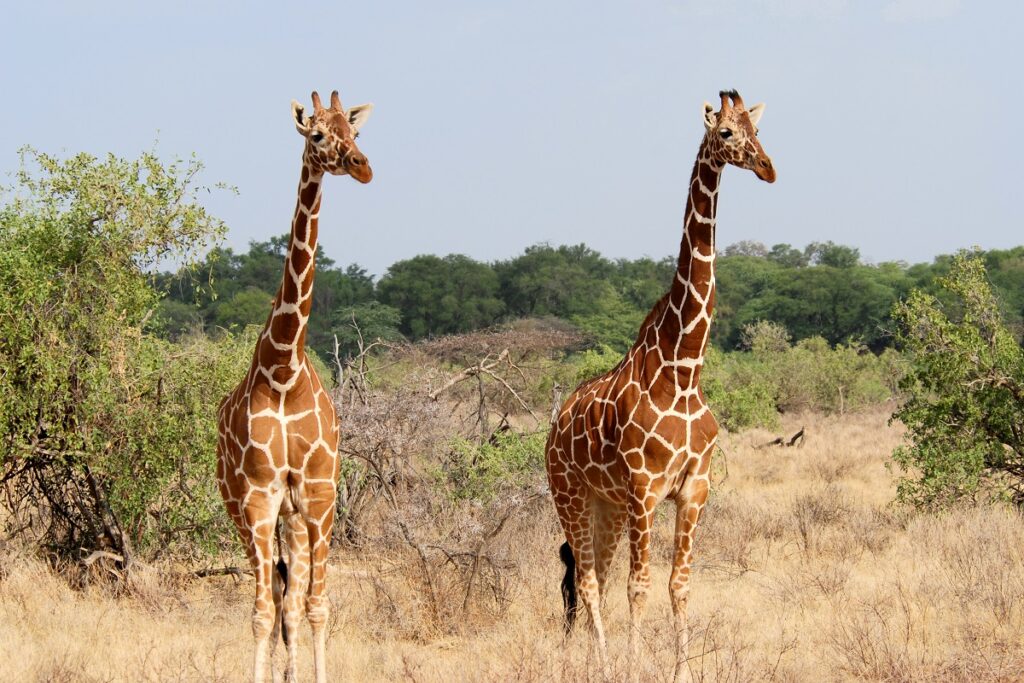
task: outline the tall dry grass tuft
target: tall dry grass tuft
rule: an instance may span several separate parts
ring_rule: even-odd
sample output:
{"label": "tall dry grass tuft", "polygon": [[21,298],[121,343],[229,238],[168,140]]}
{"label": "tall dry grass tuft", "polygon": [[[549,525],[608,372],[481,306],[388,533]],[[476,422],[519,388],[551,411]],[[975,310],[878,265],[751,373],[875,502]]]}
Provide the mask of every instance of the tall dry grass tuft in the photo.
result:
{"label": "tall dry grass tuft", "polygon": [[[698,535],[690,608],[690,663],[695,681],[1016,681],[1024,667],[1024,519],[1012,509],[992,505],[940,514],[918,514],[890,507],[894,485],[884,463],[901,436],[881,412],[841,417],[785,416],[783,428],[788,435],[803,425],[808,433],[803,448],[755,448],[774,436],[762,431],[725,435],[723,464]],[[337,552],[331,565],[328,594],[334,609],[328,646],[332,674],[349,681],[504,681],[580,683],[603,680],[585,627],[564,640],[561,628],[559,529],[548,500],[542,498],[520,508],[477,554],[478,564],[457,555],[478,548],[501,508],[437,502],[405,518],[415,539],[423,544],[435,597],[430,598],[423,560],[382,511],[363,518],[362,532],[377,541]],[[189,579],[176,567],[143,567],[115,595],[106,582],[81,580],[73,587],[46,565],[23,555],[8,558],[0,584],[0,681],[246,681],[252,645],[249,629],[252,589],[250,578]],[[655,528],[654,581],[643,637],[642,681],[669,681],[673,659],[672,616],[667,594],[672,514],[660,514]],[[626,677],[627,613],[624,552],[614,568],[606,616],[614,680]],[[303,656],[299,675],[309,678],[312,662]],[[308,653],[308,630],[300,631],[300,653]]]}

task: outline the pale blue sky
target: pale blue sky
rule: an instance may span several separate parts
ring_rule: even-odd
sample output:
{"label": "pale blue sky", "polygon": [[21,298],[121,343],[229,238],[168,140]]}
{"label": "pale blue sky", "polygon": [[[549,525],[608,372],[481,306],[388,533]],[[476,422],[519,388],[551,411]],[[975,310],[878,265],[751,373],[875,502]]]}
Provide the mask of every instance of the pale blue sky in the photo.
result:
{"label": "pale blue sky", "polygon": [[379,275],[393,262],[420,253],[461,253],[487,260],[509,257],[536,242],[586,243],[611,257],[662,256],[677,251],[687,177],[703,132],[700,108],[722,88],[737,87],[748,103],[767,102],[760,138],[779,171],[772,187],[737,169],[726,171],[719,213],[719,245],[746,239],[799,245],[823,239],[856,246],[868,260],[925,260],[963,246],[1004,247],[1024,242],[1020,181],[1024,144],[1016,131],[1022,106],[1024,4],[951,0],[676,0],[625,2],[373,2],[294,5],[233,2],[130,3],[107,0],[92,2],[37,2],[5,7],[0,36],[0,79],[5,105],[0,113],[0,172],[17,167],[16,148],[27,143],[49,152],[108,151],[132,156],[154,144],[163,156],[196,154],[208,165],[204,181],[236,184],[239,196],[212,195],[207,205],[230,225],[228,244],[237,248],[289,229],[302,144],[289,119],[289,101],[338,88],[347,106],[371,100],[377,106],[359,141],[376,173],[370,186],[333,178],[325,188],[321,243],[341,263],[357,262]]}

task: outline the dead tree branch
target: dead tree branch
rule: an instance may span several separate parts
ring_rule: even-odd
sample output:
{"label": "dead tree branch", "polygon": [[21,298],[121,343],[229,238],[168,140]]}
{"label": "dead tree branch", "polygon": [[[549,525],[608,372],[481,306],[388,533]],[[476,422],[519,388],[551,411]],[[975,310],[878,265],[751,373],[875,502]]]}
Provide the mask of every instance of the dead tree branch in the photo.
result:
{"label": "dead tree branch", "polygon": [[770,441],[753,447],[757,450],[774,446],[791,447],[795,446],[799,448],[803,445],[805,437],[805,428],[801,427],[799,431],[794,433],[788,440],[781,436]]}

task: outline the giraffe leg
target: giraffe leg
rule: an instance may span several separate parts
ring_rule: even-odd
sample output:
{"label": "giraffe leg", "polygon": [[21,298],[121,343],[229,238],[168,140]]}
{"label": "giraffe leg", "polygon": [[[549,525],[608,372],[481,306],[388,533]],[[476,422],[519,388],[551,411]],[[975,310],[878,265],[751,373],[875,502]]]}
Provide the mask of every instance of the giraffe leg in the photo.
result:
{"label": "giraffe leg", "polygon": [[335,509],[336,490],[332,483],[307,484],[308,507],[309,513],[306,518],[310,558],[310,574],[306,607],[306,615],[311,627],[314,647],[314,666],[316,683],[327,683],[326,666],[326,627],[330,610],[328,601],[325,595],[327,562]]}
{"label": "giraffe leg", "polygon": [[271,663],[272,645],[271,638],[277,618],[273,586],[275,569],[273,559],[273,540],[278,510],[281,502],[280,496],[273,497],[257,492],[251,494],[243,509],[244,522],[249,540],[247,549],[256,578],[256,595],[252,616],[252,626],[255,643],[253,666],[253,680],[257,683],[263,683],[266,679],[267,666]]}
{"label": "giraffe leg", "polygon": [[687,621],[687,607],[692,559],[692,551],[694,531],[706,501],[709,489],[708,480],[706,476],[690,479],[676,498],[675,552],[669,587],[675,624],[676,650],[674,677],[675,683],[689,682],[691,678],[688,662],[689,635]]}
{"label": "giraffe leg", "polygon": [[288,662],[285,674],[285,681],[298,681],[297,669],[298,633],[309,583],[309,570],[310,560],[308,531],[305,522],[298,513],[293,512],[284,516],[285,535],[288,556],[287,567],[287,586],[285,591],[283,610],[284,615],[283,634],[288,656]]}
{"label": "giraffe leg", "polygon": [[641,627],[651,581],[649,570],[649,553],[653,515],[653,498],[646,498],[646,491],[638,491],[631,498],[628,504],[630,555],[630,570],[628,584],[628,597],[630,612],[629,653],[629,673],[631,681],[639,678],[639,663]]}
{"label": "giraffe leg", "polygon": [[600,609],[600,591],[597,575],[594,551],[593,520],[593,507],[591,502],[582,497],[591,495],[582,482],[576,481],[566,489],[575,493],[571,498],[558,496],[555,500],[557,512],[575,561],[575,580],[577,595],[590,616],[594,635],[597,642],[599,658],[606,679],[609,678],[609,672],[606,643]]}
{"label": "giraffe leg", "polygon": [[607,597],[607,583],[611,565],[621,538],[627,516],[627,508],[598,498],[594,504],[594,523],[593,532],[596,574],[599,586],[602,607]]}

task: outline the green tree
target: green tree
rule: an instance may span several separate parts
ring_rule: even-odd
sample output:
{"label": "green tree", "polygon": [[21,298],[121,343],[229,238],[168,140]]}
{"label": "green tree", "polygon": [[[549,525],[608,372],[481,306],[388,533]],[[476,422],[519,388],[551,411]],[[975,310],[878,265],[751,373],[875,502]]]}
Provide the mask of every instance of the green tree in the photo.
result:
{"label": "green tree", "polygon": [[736,256],[748,256],[762,258],[768,256],[769,251],[763,243],[749,240],[741,240],[740,242],[734,243],[727,246],[720,251],[719,256],[725,257]]}
{"label": "green tree", "polygon": [[[168,293],[168,299],[162,304],[161,311],[166,322],[165,333],[171,337],[194,327],[194,319],[189,310],[176,304],[185,304],[197,312],[206,330],[211,333],[215,328],[241,328],[248,324],[262,325],[271,309],[271,302],[282,280],[283,264],[291,235],[283,234],[262,242],[250,242],[248,252],[236,253],[226,248],[213,248],[197,268],[185,268],[174,274],[163,274],[157,278],[159,289]],[[325,357],[332,353],[334,334],[339,328],[348,326],[349,318],[339,319],[338,311],[373,302],[376,294],[372,276],[356,264],[341,268],[323,252],[322,245],[318,245],[313,302],[307,333],[307,346]]]}
{"label": "green tree", "polygon": [[593,288],[592,294],[595,303],[594,312],[572,316],[569,321],[600,345],[608,346],[623,355],[635,342],[640,327],[648,311],[639,308],[626,300],[608,283],[601,283]]}
{"label": "green tree", "polygon": [[422,255],[393,264],[381,280],[378,287],[380,301],[401,311],[402,317],[401,332],[414,339],[427,336],[464,332],[495,324],[504,312],[504,305],[498,297],[498,278],[492,267],[465,256],[452,254],[443,258],[431,255]]}
{"label": "green tree", "polygon": [[805,254],[810,262],[819,265],[843,269],[854,267],[860,263],[860,257],[859,250],[855,248],[836,244],[830,240],[824,243],[814,242],[806,247]]}
{"label": "green tree", "polygon": [[[213,365],[152,336],[160,324],[153,269],[164,258],[189,265],[225,228],[198,204],[194,178],[201,168],[197,161],[162,163],[150,152],[132,160],[81,154],[63,160],[26,148],[16,186],[0,210],[0,309],[9,313],[0,319],[0,438],[0,478],[11,487],[4,503],[6,521],[44,520],[36,530],[49,548],[76,553],[85,548],[107,548],[127,556],[134,544],[153,552],[168,548],[182,529],[199,529],[210,520],[210,505],[189,506],[184,502],[209,480],[215,440],[210,399],[226,389],[226,364]],[[216,358],[237,358],[233,347]]]}
{"label": "green tree", "polygon": [[831,344],[844,343],[852,339],[860,340],[874,350],[880,350],[886,343],[885,321],[897,295],[895,291],[877,278],[875,269],[864,266],[845,268],[821,265],[807,268],[777,271],[758,296],[743,303],[736,312],[732,325],[739,328],[756,320],[770,320],[785,326],[796,340],[821,335]]}
{"label": "green tree", "polygon": [[961,253],[952,259],[948,275],[939,279],[937,285],[951,297],[948,305],[932,294],[916,290],[893,311],[899,324],[898,339],[911,358],[911,369],[903,383],[909,398],[893,416],[907,426],[908,443],[894,452],[894,460],[905,475],[898,484],[899,499],[924,507],[938,507],[991,492],[1011,497],[1019,505],[1024,504],[1024,350],[1005,324],[980,254]]}
{"label": "green tree", "polygon": [[583,245],[553,247],[544,243],[527,248],[522,255],[509,261],[498,263],[495,267],[501,282],[501,295],[510,313],[519,317],[537,317],[551,315],[567,319],[574,316],[599,313],[594,291],[610,279],[614,271],[614,265],[595,251]]}
{"label": "green tree", "polygon": [[395,308],[376,301],[367,302],[343,307],[336,311],[334,317],[336,321],[334,329],[338,339],[339,353],[342,358],[358,353],[360,336],[365,347],[378,339],[385,341],[399,341],[404,338],[399,329],[401,325],[401,312]]}
{"label": "green tree", "polygon": [[742,326],[764,318],[758,318],[756,314],[745,311],[741,314],[741,310],[769,293],[774,284],[776,275],[782,270],[782,266],[771,259],[759,258],[740,254],[719,259],[716,272],[716,300],[713,323],[711,333],[713,342],[725,349],[740,348]]}
{"label": "green tree", "polygon": [[808,258],[805,252],[795,248],[786,243],[781,243],[772,246],[766,256],[767,259],[781,266],[788,268],[798,268],[808,266]]}
{"label": "green tree", "polygon": [[259,288],[250,286],[234,293],[230,298],[218,299],[213,306],[212,325],[219,328],[237,330],[243,329],[248,325],[261,325],[265,323],[271,310],[273,295]]}
{"label": "green tree", "polygon": [[657,261],[647,257],[634,260],[620,259],[616,261],[612,282],[622,299],[641,313],[641,321],[669,289],[677,269],[677,257],[664,257]]}
{"label": "green tree", "polygon": [[204,327],[202,312],[196,305],[166,298],[159,302],[157,318],[157,328],[164,337],[176,341],[185,336],[203,331]]}

